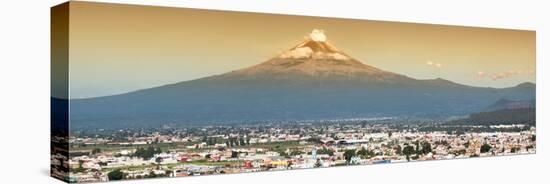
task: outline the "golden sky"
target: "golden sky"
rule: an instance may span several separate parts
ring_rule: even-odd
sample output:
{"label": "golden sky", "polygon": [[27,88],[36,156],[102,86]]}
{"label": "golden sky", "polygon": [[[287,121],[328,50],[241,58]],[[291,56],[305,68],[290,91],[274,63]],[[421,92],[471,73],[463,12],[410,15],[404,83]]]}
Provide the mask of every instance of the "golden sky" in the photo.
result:
{"label": "golden sky", "polygon": [[384,70],[402,74],[419,79],[427,79],[439,77],[460,83],[474,86],[505,87],[513,86],[523,82],[535,82],[535,31],[529,31],[480,28],[374,21],[250,13],[143,6],[91,3],[87,2],[71,2],[70,11],[70,97],[76,98],[111,95],[219,74],[264,62],[269,59],[303,41],[304,37],[314,29],[324,29],[329,42],[361,62]]}

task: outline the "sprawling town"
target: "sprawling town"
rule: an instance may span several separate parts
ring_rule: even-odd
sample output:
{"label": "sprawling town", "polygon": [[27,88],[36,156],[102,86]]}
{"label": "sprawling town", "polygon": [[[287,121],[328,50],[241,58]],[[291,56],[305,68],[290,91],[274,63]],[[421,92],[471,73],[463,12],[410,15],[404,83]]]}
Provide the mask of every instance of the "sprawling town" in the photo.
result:
{"label": "sprawling town", "polygon": [[68,182],[93,182],[147,178],[188,176],[298,169],[352,165],[360,165],[452,159],[475,157],[484,157],[536,153],[536,129],[533,125],[519,124],[493,125],[451,125],[432,122],[426,123],[414,122],[398,123],[391,120],[370,121],[360,120],[341,120],[343,121],[315,122],[264,123],[260,125],[236,125],[218,126],[172,127],[167,126],[159,128],[82,131],[74,131],[69,138],[70,147],[69,158],[62,154],[52,154],[52,163],[60,168],[71,168],[67,170],[54,170],[52,174],[65,177]]}

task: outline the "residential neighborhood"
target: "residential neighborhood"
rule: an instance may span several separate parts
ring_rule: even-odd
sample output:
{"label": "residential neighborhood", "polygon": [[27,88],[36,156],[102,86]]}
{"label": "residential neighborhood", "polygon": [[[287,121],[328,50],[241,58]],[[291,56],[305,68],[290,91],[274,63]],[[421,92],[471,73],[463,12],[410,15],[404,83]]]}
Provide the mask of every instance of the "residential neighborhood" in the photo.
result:
{"label": "residential neighborhood", "polygon": [[382,123],[369,123],[363,120],[343,120],[339,122],[314,123],[310,122],[292,123],[272,123],[267,125],[213,126],[182,128],[165,127],[153,129],[130,129],[111,131],[98,130],[92,133],[77,132],[69,137],[70,147],[69,159],[59,154],[52,156],[52,163],[62,164],[70,169],[67,180],[73,182],[94,182],[146,178],[192,176],[232,173],[243,173],[274,170],[285,170],[352,165],[361,165],[465,158],[499,156],[519,154],[530,154],[536,152],[536,127],[524,124],[479,126],[412,123],[391,123],[391,120],[382,120]]}

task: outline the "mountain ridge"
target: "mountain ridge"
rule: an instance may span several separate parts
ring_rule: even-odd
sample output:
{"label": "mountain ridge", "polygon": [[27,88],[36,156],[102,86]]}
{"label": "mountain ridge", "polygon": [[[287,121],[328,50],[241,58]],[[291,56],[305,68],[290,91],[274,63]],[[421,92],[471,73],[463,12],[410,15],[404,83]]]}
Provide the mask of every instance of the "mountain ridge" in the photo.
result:
{"label": "mountain ridge", "polygon": [[217,75],[155,87],[117,95],[91,98],[70,100],[72,126],[79,127],[99,126],[126,127],[156,126],[168,123],[183,124],[206,124],[331,119],[338,118],[400,117],[409,118],[414,117],[443,118],[454,115],[464,115],[482,110],[499,99],[504,98],[515,100],[534,99],[535,84],[523,83],[507,88],[472,87],[441,78],[421,80],[373,67],[362,63],[330,44],[321,30],[314,30],[305,41],[268,60],[253,66]]}

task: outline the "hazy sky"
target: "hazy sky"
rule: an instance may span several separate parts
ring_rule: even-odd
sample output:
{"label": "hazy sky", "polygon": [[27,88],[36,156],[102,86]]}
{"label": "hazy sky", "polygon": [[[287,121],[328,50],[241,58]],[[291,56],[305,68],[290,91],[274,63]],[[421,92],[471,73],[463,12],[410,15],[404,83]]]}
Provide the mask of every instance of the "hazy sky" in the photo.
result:
{"label": "hazy sky", "polygon": [[476,86],[505,87],[513,86],[526,81],[535,82],[535,31],[526,31],[448,26],[359,20],[216,11],[159,7],[104,4],[80,2],[71,2],[70,19],[70,98],[78,98],[111,95],[224,73],[263,62],[303,41],[304,37],[314,29],[324,29],[329,42],[361,62],[385,70],[402,74],[419,79],[442,78],[464,84]]}

